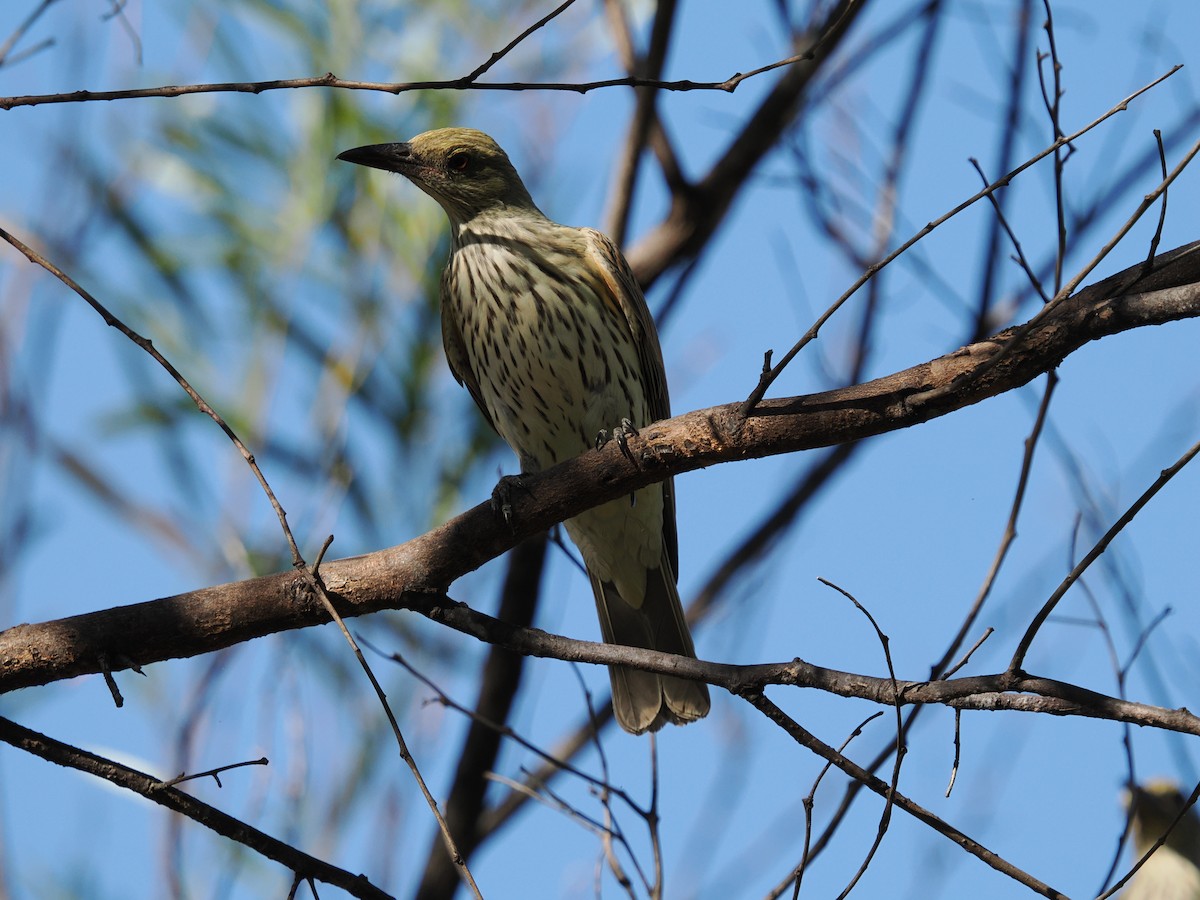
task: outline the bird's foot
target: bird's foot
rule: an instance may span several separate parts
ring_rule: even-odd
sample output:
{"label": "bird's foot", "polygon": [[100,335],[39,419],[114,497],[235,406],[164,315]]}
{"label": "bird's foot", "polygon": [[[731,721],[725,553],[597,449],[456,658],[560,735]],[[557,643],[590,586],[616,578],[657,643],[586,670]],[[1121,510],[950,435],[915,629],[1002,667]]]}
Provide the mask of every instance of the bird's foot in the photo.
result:
{"label": "bird's foot", "polygon": [[513,527],[513,512],[512,499],[514,491],[518,489],[528,492],[528,488],[521,476],[501,476],[497,484],[493,490],[490,502],[493,512],[501,516],[506,525]]}
{"label": "bird's foot", "polygon": [[640,435],[638,431],[629,418],[622,418],[619,424],[612,429],[611,433],[603,429],[597,435],[595,447],[599,449],[612,440],[616,441],[623,455],[636,466],[636,461],[628,445],[628,437]]}

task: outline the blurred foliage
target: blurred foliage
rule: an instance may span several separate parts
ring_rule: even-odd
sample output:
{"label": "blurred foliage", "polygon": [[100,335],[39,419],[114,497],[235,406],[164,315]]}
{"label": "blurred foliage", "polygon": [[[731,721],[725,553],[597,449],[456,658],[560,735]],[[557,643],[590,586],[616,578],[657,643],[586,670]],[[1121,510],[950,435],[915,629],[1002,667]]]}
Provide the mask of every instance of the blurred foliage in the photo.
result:
{"label": "blurred foliage", "polygon": [[[398,180],[334,161],[339,151],[493,113],[496,94],[304,90],[36,107],[0,114],[22,201],[0,214],[166,354],[248,443],[280,497],[308,560],[331,532],[337,557],[398,543],[487,495],[499,467],[514,465],[442,363],[436,296],[447,231],[438,206]],[[979,185],[951,167],[978,153],[992,178],[1005,170],[1004,137],[1022,159],[1051,140],[1035,80],[1036,4],[909,3],[886,4],[806,92],[802,117],[750,180],[736,225],[703,253],[704,316],[672,316],[675,403],[725,402],[751,386],[765,347],[783,348],[868,264]],[[974,556],[989,556],[1031,419],[1016,398],[861,448],[851,490],[836,483],[848,456],[814,454],[708,471],[685,503],[694,583],[713,611],[702,638],[707,659],[789,658],[815,648],[847,670],[878,665],[878,648],[807,594],[814,570],[848,572],[885,615],[908,674],[937,653],[977,586]],[[152,546],[153,553],[95,560],[86,534],[51,562],[85,570],[66,613],[36,585],[13,606],[23,618],[48,618],[133,600],[124,569],[150,559],[190,587],[280,570],[290,564],[275,519],[241,458],[158,368],[49,278],[0,254],[0,580],[91,499],[103,512],[103,528]],[[352,658],[333,629],[312,629],[153,669],[152,678],[121,680],[127,708],[94,714],[100,679],[3,698],[57,729],[62,693],[78,690],[66,717],[86,746],[144,753],[164,776],[264,754],[272,761],[213,802],[339,865],[349,859],[382,885],[412,882],[431,825]],[[7,94],[319,75],[386,81],[464,76],[555,5],[547,2],[224,0],[130,7],[79,0],[12,0],[0,12],[0,90]],[[983,203],[874,279],[775,387],[797,393],[883,373],[954,348],[967,336],[1023,318],[1037,303]],[[664,780],[663,822],[689,835],[676,884],[724,897],[791,867],[811,758],[781,752],[776,733],[731,702],[685,739],[696,781]],[[1121,480],[1141,485],[1144,473],[1124,460],[1096,473],[1089,434],[1113,414],[1105,403],[1071,426],[1078,398],[1061,402],[1034,475],[1021,544],[989,610],[1000,633],[972,661],[986,667],[1075,546],[1075,510],[1083,516],[1079,541],[1104,529],[1122,505]],[[1108,230],[1157,179],[1157,145],[1123,118],[1066,168],[1066,218],[1073,264],[1089,257]],[[173,818],[153,882],[175,896],[279,895],[286,873]],[[595,201],[604,189],[593,159],[560,153],[566,94],[503,95],[527,179],[548,212],[567,190]],[[973,718],[979,811],[1043,844],[1015,791],[1028,788],[1040,814],[1065,809],[1066,782],[1047,765],[1017,767],[1010,717],[999,726]],[[500,63],[488,78],[562,81],[615,73],[599,5],[581,3]],[[725,95],[662,95],[663,124],[686,177],[700,179],[774,84],[775,72]],[[376,646],[403,654],[463,703],[474,695],[482,649],[415,618],[383,614],[352,624]],[[421,703],[427,693],[386,663],[376,666],[410,740],[439,786],[449,782],[463,718]],[[1053,277],[1055,216],[1052,169],[1045,164],[999,194],[1040,275]],[[705,68],[736,5],[679,6],[671,77],[728,76]],[[829,1],[748,5],[751,64],[791,53],[787,26],[825,13]],[[566,666],[536,665],[527,683],[540,740],[582,709]],[[552,810],[549,829],[519,830],[483,866],[542,865],[566,829]],[[935,774],[931,797],[944,790],[946,711],[929,711],[945,730],[916,731],[905,780]],[[55,873],[20,871],[45,895],[98,897],[84,847]],[[616,91],[589,95],[589,135],[605,130],[615,160],[633,95]],[[858,709],[806,691],[795,714],[837,736],[861,721]],[[1168,159],[1194,138],[1200,107],[1182,86],[1163,132]],[[652,161],[636,202],[633,234],[671,205]],[[1191,389],[1145,445],[1154,472],[1166,437],[1195,425]],[[608,743],[615,781],[640,778],[644,743]],[[1122,50],[1145,65],[1178,61],[1170,42],[1130,37]],[[3,36],[20,4],[45,16],[5,57]],[[491,585],[486,574],[456,583],[454,594],[488,611]],[[1125,600],[1116,552],[1105,558],[1103,609]],[[514,779],[541,762],[508,744],[495,771]],[[598,804],[592,786],[566,778],[554,795],[591,811]],[[1075,125],[1124,96],[1109,86],[1070,112]],[[1127,634],[1139,642],[1149,598],[1132,586]],[[644,38],[655,4],[629,2],[627,11]],[[892,737],[875,731],[852,749],[865,759]],[[587,845],[544,868],[565,873],[595,848]],[[15,820],[0,822],[0,897],[5,889],[5,846]],[[861,807],[847,830],[868,835],[877,814]],[[1074,6],[1077,30],[1103,17],[1082,0]],[[1056,647],[1074,661],[1085,642],[1073,631]],[[875,867],[889,874],[913,868],[911,856]],[[835,787],[822,788],[820,819],[836,805]],[[1013,88],[1014,60],[1027,59],[1024,89]],[[86,361],[62,360],[63,347],[85,347]],[[545,606],[554,629],[566,605]]]}
{"label": "blurred foliage", "polygon": [[[405,95],[399,119],[392,104],[366,103],[353,91],[306,91],[269,96],[252,119],[231,110],[248,102],[242,95],[215,95],[201,103],[166,103],[129,110],[145,136],[115,161],[81,148],[80,161],[94,223],[125,263],[115,272],[103,256],[80,259],[89,284],[123,317],[154,340],[254,449],[268,476],[287,484],[322,486],[292,523],[337,521],[340,548],[368,549],[398,541],[461,506],[463,486],[497,446],[464,394],[446,387],[436,304],[437,280],[446,251],[442,214],[431,204],[397,202],[393,183],[353,171],[333,159],[346,146],[390,140],[455,120],[462,94]],[[247,47],[292,59],[295,72],[352,71],[360,77],[396,77],[384,61],[401,55],[406,78],[444,73],[447,61],[472,59],[530,18],[520,4],[491,19],[470,18],[480,33],[467,35],[455,21],[455,3],[399,9],[389,4],[255,2],[182,9],[190,32],[208,38],[207,56],[226,78],[262,77]],[[210,428],[178,390],[136,361],[129,403],[98,414],[102,434]],[[277,570],[289,563],[271,517],[256,515],[251,530],[238,518],[220,523],[224,533],[242,545],[213,576],[235,577]],[[213,492],[210,452],[177,440],[163,440],[163,462],[182,496],[207,498],[219,510],[229,506]],[[230,476],[223,490],[245,493],[250,483],[247,474]],[[442,439],[451,424],[451,453],[429,453]],[[315,531],[297,536],[307,548],[322,540]],[[368,431],[373,439],[346,441],[350,420],[356,435]],[[183,527],[201,531],[213,523],[203,518]]]}
{"label": "blurred foliage", "polygon": [[[249,446],[287,509],[299,544],[310,561],[330,531],[342,556],[402,542],[486,496],[500,457],[500,444],[443,364],[436,289],[449,244],[443,215],[436,205],[399,196],[395,182],[334,160],[349,147],[398,139],[461,119],[473,97],[456,91],[389,95],[307,89],[254,96],[230,94],[132,104],[108,111],[121,141],[77,137],[93,118],[86,107],[66,111],[78,124],[50,129],[50,151],[62,159],[50,194],[58,198],[18,229],[46,236],[48,254],[132,328],[149,337]],[[44,511],[18,502],[36,447],[115,521],[165,548],[203,584],[283,570],[291,563],[273,514],[240,456],[160,369],[111,338],[126,385],[89,401],[87,439],[55,442],[22,409],[38,405],[36,388],[12,383],[28,365],[20,350],[50,358],[55,335],[34,343],[13,314],[27,295],[1,280],[7,306],[0,364],[8,391],[3,406],[7,448],[23,451],[1,460],[8,511],[0,517],[9,560],[17,559]],[[379,823],[377,853],[387,861],[402,806],[389,729],[343,641],[321,632],[271,642],[267,672],[287,672],[287,659],[300,658],[329,696],[312,698],[288,678],[267,677],[236,648],[199,661],[178,683],[182,699],[162,682],[130,687],[140,705],[174,710],[178,766],[219,751],[211,720],[252,682],[260,686],[248,708],[292,800],[267,830],[331,847],[344,838],[339,825],[355,814]],[[426,79],[466,73],[543,13],[535,2],[493,3],[488,15],[467,15],[464,2],[225,0],[214,3],[175,3],[168,32],[182,40],[165,66],[150,46],[148,70],[127,73],[143,83],[255,79],[335,72],[366,80]],[[479,653],[434,632],[415,640],[400,617],[375,617],[371,633],[428,666],[446,666],[457,653]],[[316,782],[303,757],[335,721],[358,751],[334,780]],[[94,54],[101,36],[116,56],[129,47],[122,29],[83,17],[76,22]],[[273,868],[235,847],[227,861],[226,881]],[[190,834],[175,825],[167,865],[178,876]],[[399,715],[410,715],[418,695],[395,686],[388,690]],[[51,882],[62,896],[90,896],[66,870]],[[151,455],[135,464],[113,464],[113,454],[135,442]],[[523,77],[539,77],[542,61],[536,48],[515,66]],[[571,42],[575,66],[594,41],[581,33]],[[397,667],[383,666],[383,678],[397,680]]]}

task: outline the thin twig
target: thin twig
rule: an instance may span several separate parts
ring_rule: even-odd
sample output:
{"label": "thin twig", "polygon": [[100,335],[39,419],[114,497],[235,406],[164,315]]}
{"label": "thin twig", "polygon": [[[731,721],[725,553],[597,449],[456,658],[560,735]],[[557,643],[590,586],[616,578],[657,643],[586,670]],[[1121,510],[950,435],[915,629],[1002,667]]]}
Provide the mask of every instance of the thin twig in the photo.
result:
{"label": "thin twig", "polygon": [[250,451],[228,424],[191,385],[187,380],[153,345],[152,341],[136,332],[113,314],[93,296],[57,266],[4,229],[0,227],[0,237],[18,250],[30,261],[51,273],[92,307],[102,318],[106,325],[115,328],[148,354],[180,385],[199,410],[215,422],[239,451],[251,469],[275,512],[286,537],[292,556],[293,565],[302,566],[303,561],[286,519],[286,514]]}
{"label": "thin twig", "polygon": [[[1162,201],[1159,218],[1155,232],[1151,240],[1143,271],[1147,273],[1151,270],[1154,257],[1160,244],[1166,217],[1168,193],[1165,189],[1162,194]],[[1167,163],[1165,149],[1163,142],[1161,129],[1154,129],[1153,133],[1156,141],[1159,157],[1161,177],[1165,180],[1167,176]]]}
{"label": "thin twig", "polygon": [[[1047,55],[1039,54],[1038,64],[1039,83],[1045,107],[1051,123],[1053,135],[1056,141],[1063,136],[1060,116],[1063,91],[1061,80],[1062,65],[1058,57],[1053,15],[1049,0],[1042,0],[1046,17],[1043,24],[1048,39],[1049,51]],[[1063,270],[1066,256],[1067,236],[1065,212],[1065,192],[1063,178],[1065,163],[1071,152],[1064,155],[1063,149],[1072,150],[1068,141],[1054,150],[1054,174],[1056,219],[1056,248],[1054,278],[1054,286],[1056,294],[1061,290]],[[1041,62],[1049,57],[1052,73],[1052,89],[1048,90]]]}
{"label": "thin twig", "polygon": [[[1014,249],[1016,261],[1025,273],[1033,289],[1041,298],[1044,304],[1051,302],[1040,281],[1024,254],[1021,244],[1003,212],[1003,208],[997,195],[993,194],[988,196],[995,214],[995,221],[999,228],[1003,229]],[[973,157],[968,160],[979,175],[985,186],[989,183],[988,179],[981,165],[977,159]],[[980,312],[981,318],[984,313],[984,309],[981,304]],[[985,335],[979,334],[976,339]]]}
{"label": "thin twig", "polygon": [[[995,165],[1001,172],[1010,169],[1014,161],[1025,105],[1025,85],[1029,68],[1027,58],[1032,37],[1030,22],[1032,18],[1033,0],[1024,0],[1018,5],[1014,5],[1014,44],[1008,68],[1010,72],[1004,121],[998,130],[999,146]],[[983,269],[979,277],[979,293],[968,342],[975,342],[985,337],[990,330],[999,266],[1000,229],[1004,224],[1003,212],[1005,193],[991,195],[992,202],[999,215],[989,222],[984,238]]]}
{"label": "thin twig", "polygon": [[901,699],[890,649],[890,640],[869,610],[848,591],[824,578],[817,578],[821,582],[846,597],[869,621],[882,647],[893,691],[896,723],[895,759],[891,778],[885,798],[885,804],[878,823],[876,835],[861,865],[847,885],[838,896],[837,900],[844,900],[850,893],[865,873],[879,848],[890,824],[893,804],[903,760],[907,752],[904,736],[904,728]]}
{"label": "thin twig", "polygon": [[[312,583],[316,586],[316,593],[329,615],[338,627],[371,685],[382,707],[394,737],[401,759],[408,767],[436,821],[448,854],[458,871],[460,877],[478,900],[482,900],[482,895],[467,864],[466,857],[459,852],[456,842],[436,801],[429,789],[410,751],[385,693],[354,637],[349,631],[343,619],[333,604],[318,570],[315,565],[310,571]],[[327,540],[321,552],[322,556],[331,541]]]}
{"label": "thin twig", "polygon": [[[983,377],[1004,360],[1021,345],[1025,336],[1032,330],[1061,303],[1066,301],[1103,260],[1121,243],[1146,211],[1151,208],[1200,152],[1199,138],[1186,153],[1177,165],[1160,183],[1154,190],[1144,196],[1136,209],[1112,237],[1074,277],[1060,288],[1054,298],[1018,329],[1011,340],[998,352],[989,358],[971,377]],[[908,402],[915,405],[922,405],[946,396],[952,391],[960,389],[963,384],[956,382],[908,398]]]}
{"label": "thin twig", "polygon": [[466,90],[514,92],[544,91],[584,93],[615,87],[643,87],[676,92],[713,91],[732,93],[746,80],[811,58],[811,52],[787,57],[745,72],[738,72],[722,81],[662,80],[629,76],[574,83],[540,82],[488,82],[470,81],[470,75],[455,79],[408,82],[374,82],[343,79],[331,73],[311,77],[254,82],[229,82],[175,85],[107,91],[77,91],[64,93],[0,97],[0,110],[58,103],[74,103],[153,98],[173,98],[197,94],[224,93],[244,93],[259,94],[271,91],[324,87],[347,90],[383,92],[396,95],[417,91]]}
{"label": "thin twig", "polygon": [[606,778],[593,776],[566,760],[557,757],[550,752],[544,750],[514,730],[511,726],[491,721],[450,697],[430,678],[414,667],[404,656],[395,652],[386,654],[363,639],[364,645],[388,659],[398,664],[435,694],[438,703],[464,715],[501,736],[510,739],[554,768],[572,775],[590,784],[598,790],[607,790],[620,799],[639,815],[645,817],[648,811],[641,808],[625,790],[613,786]]}
{"label": "thin twig", "polygon": [[175,786],[187,781],[211,776],[219,788],[223,786],[219,777],[221,773],[246,766],[265,766],[270,764],[266,757],[262,757],[256,760],[248,760],[221,766],[201,772],[190,774],[183,773],[167,781],[160,782],[156,789],[159,790]]}
{"label": "thin twig", "polygon": [[799,744],[822,758],[831,762],[849,776],[882,797],[889,798],[894,805],[928,826],[997,871],[1044,896],[1056,900],[1067,900],[1066,896],[1003,858],[884,782],[817,738],[784,713],[781,709],[761,694],[750,692],[743,697]]}
{"label": "thin twig", "polygon": [[1184,805],[1165,831],[1157,839],[1154,843],[1136,862],[1127,874],[1107,891],[1097,897],[1096,900],[1107,900],[1121,890],[1151,857],[1157,851],[1162,847],[1170,835],[1200,798],[1200,783],[1197,783]]}
{"label": "thin twig", "polygon": [[1175,463],[1160,472],[1158,477],[1117,520],[1062,581],[1035,616],[1022,637],[1008,666],[1008,673],[1020,672],[1030,647],[1039,630],[1065,594],[1097,558],[1101,556],[1116,537],[1166,484],[1200,453],[1200,441],[1191,446]]}
{"label": "thin twig", "polygon": [[749,416],[764,397],[767,390],[799,352],[816,337],[823,326],[854,294],[880,271],[943,224],[988,195],[1010,184],[1011,180],[1064,145],[1082,136],[1118,113],[1126,110],[1131,102],[1175,74],[1183,66],[1177,65],[1148,84],[1129,95],[1100,116],[1071,135],[1059,139],[996,181],[925,226],[886,257],[866,269],[859,277],[814,323],[773,368],[761,375],[758,384],[741,406],[742,417]]}
{"label": "thin twig", "polygon": [[[950,661],[950,656],[964,640],[976,621],[996,582],[1017,535],[1016,528],[1025,497],[1032,468],[1035,450],[1043,433],[1050,403],[1058,382],[1057,376],[1052,369],[1047,375],[1047,380],[1031,432],[1026,438],[1019,476],[1003,534],[989,569],[970,609],[965,617],[947,652],[933,668],[933,675],[947,678],[966,663],[966,659],[952,669],[944,670]],[[986,633],[980,642],[987,638]]]}
{"label": "thin twig", "polygon": [[959,769],[961,757],[961,710],[956,708],[954,720],[954,737],[953,741],[954,751],[951,773],[945,792],[945,797],[949,798],[952,792],[957,776]]}
{"label": "thin twig", "polygon": [[[833,766],[833,761],[827,760],[818,773],[809,792],[802,802],[805,816],[805,835],[801,860],[787,879],[773,891],[767,894],[767,900],[776,900],[784,891],[789,883],[793,884],[793,900],[797,900],[804,872],[808,864],[812,824],[812,814],[815,803],[815,794],[820,784]],[[881,710],[864,719],[847,737],[837,749],[838,753],[843,754],[854,739],[862,734],[866,726],[875,719],[883,715]]]}
{"label": "thin twig", "polygon": [[994,632],[994,628],[989,626],[975,643],[956,664],[946,670],[944,677],[948,678],[957,672],[967,664],[972,656]]}
{"label": "thin twig", "polygon": [[13,49],[21,39],[56,0],[41,0],[38,6],[33,9],[22,22],[17,25],[0,47],[0,68],[6,65],[13,65],[41,50],[45,49],[54,44],[53,38],[43,40],[36,45],[15,56],[10,56]]}
{"label": "thin twig", "polygon": [[0,741],[53,763],[87,773],[145,797],[157,804],[180,814],[210,830],[242,845],[306,878],[314,878],[342,889],[352,896],[369,900],[392,900],[391,896],[373,885],[364,875],[354,874],[301,851],[173,787],[164,787],[160,780],[114,761],[64,743],[0,717]]}
{"label": "thin twig", "polygon": [[124,698],[114,678],[106,653],[99,653],[98,660],[101,674],[111,694],[114,704],[118,708],[122,708],[124,704]]}
{"label": "thin twig", "polygon": [[571,6],[576,0],[566,0],[562,4],[527,28],[500,50],[494,53],[484,62],[463,79],[468,83],[473,83],[490,69],[530,35],[543,27]]}
{"label": "thin twig", "polygon": [[[462,856],[458,852],[448,828],[408,749],[385,694],[328,595],[315,565],[310,571],[305,566],[284,511],[251,452],[226,422],[191,385],[183,375],[153,345],[152,341],[135,332],[68,275],[48,260],[0,227],[0,236],[33,262],[50,272],[91,306],[110,327],[114,327],[153,358],[180,385],[200,411],[209,416],[221,429],[238,450],[254,474],[276,514],[291,552],[294,567],[305,570],[308,583],[351,647],[382,705],[397,742],[400,755],[412,772],[443,833],[449,854],[458,867],[460,875],[477,897],[481,895]],[[320,552],[322,558],[332,539],[331,535]]]}

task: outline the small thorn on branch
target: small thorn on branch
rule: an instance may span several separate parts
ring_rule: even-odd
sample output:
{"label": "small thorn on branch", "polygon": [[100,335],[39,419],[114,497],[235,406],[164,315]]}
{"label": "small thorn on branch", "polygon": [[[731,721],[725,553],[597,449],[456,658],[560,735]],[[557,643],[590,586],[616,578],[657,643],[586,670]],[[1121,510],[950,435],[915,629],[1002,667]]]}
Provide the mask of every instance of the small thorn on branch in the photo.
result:
{"label": "small thorn on branch", "polygon": [[107,654],[101,653],[98,658],[98,660],[104,680],[111,693],[114,703],[117,708],[121,708],[124,704],[124,700],[110,668],[109,662]]}

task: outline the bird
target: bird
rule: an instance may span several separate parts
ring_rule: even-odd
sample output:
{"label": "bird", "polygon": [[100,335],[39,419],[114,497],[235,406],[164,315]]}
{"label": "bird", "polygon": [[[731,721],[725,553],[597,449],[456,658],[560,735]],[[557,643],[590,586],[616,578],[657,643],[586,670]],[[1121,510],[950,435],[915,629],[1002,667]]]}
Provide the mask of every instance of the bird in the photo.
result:
{"label": "bird", "polygon": [[1171,829],[1164,842],[1133,875],[1120,895],[1123,900],[1200,900],[1200,821],[1194,809],[1190,809],[1176,822],[1185,806],[1187,799],[1174,782],[1166,779],[1154,779],[1126,792],[1126,803],[1132,819],[1133,849],[1135,860],[1145,855],[1165,832]]}
{"label": "bird", "polygon": [[[362,146],[339,153],[340,160],[402,175],[441,205],[452,227],[450,253],[440,281],[441,325],[446,358],[456,380],[467,389],[487,421],[517,455],[522,474],[540,471],[594,448],[611,429],[622,442],[637,429],[669,417],[669,398],[660,343],[643,292],[619,248],[600,231],[557,224],[540,211],[503,148],[479,130],[456,127],[427,131],[406,141]],[[563,524],[586,565],[605,642],[696,658],[677,588],[678,558],[674,487],[668,479],[582,513]],[[705,683],[613,665],[610,669],[613,712],[622,729],[633,734],[659,730],[666,723],[685,724],[706,716],[711,706]]]}

